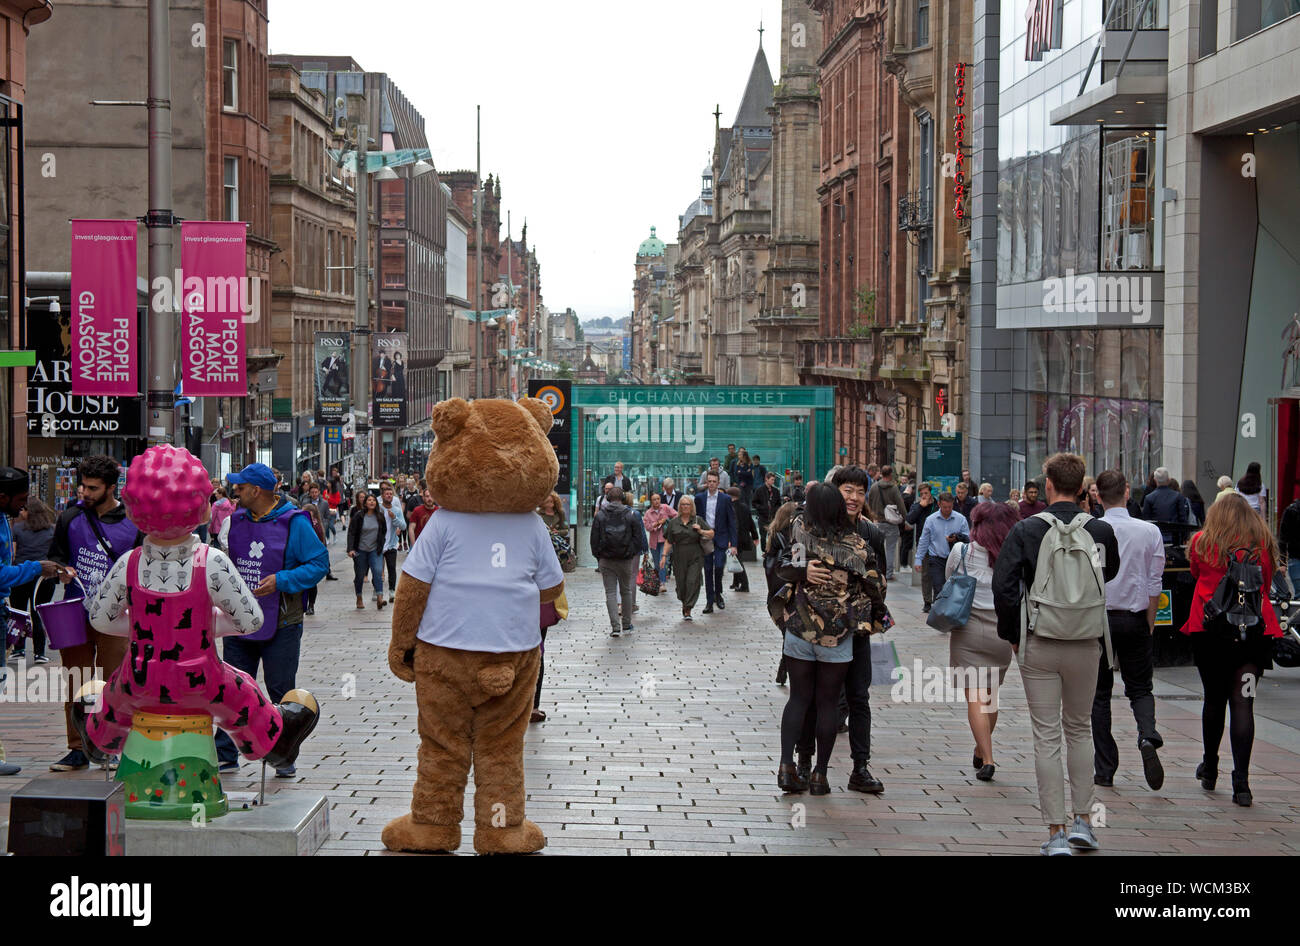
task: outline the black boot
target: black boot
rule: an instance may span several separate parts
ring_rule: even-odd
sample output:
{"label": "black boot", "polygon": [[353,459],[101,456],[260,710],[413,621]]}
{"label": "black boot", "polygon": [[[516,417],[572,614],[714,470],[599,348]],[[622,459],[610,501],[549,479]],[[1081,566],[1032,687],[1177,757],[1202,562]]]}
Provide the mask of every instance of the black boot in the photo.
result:
{"label": "black boot", "polygon": [[1198,765],[1195,772],[1195,777],[1200,781],[1202,788],[1206,791],[1214,791],[1217,781],[1217,759],[1212,761],[1208,758]]}
{"label": "black boot", "polygon": [[799,754],[796,769],[798,777],[806,781],[810,778],[812,770],[812,758],[811,754]]}
{"label": "black boot", "polygon": [[1253,799],[1248,782],[1248,773],[1235,771],[1231,774],[1233,791],[1232,798],[1233,803],[1243,807],[1251,807]]}
{"label": "black boot", "polygon": [[308,690],[295,689],[288,692],[277,706],[281,713],[282,728],[272,749],[261,761],[278,770],[292,766],[296,760],[301,744],[314,729],[320,718],[319,703]]}
{"label": "black boot", "polygon": [[826,773],[821,771],[813,771],[808,782],[809,788],[812,795],[828,795],[831,791]]}
{"label": "black boot", "polygon": [[848,788],[855,791],[876,794],[882,793],[884,789],[883,783],[871,775],[867,762],[864,760],[855,762],[853,771],[848,782]]}
{"label": "black boot", "polygon": [[808,790],[808,780],[798,774],[794,765],[789,763],[783,763],[778,766],[777,781],[778,785],[785,793],[801,793]]}

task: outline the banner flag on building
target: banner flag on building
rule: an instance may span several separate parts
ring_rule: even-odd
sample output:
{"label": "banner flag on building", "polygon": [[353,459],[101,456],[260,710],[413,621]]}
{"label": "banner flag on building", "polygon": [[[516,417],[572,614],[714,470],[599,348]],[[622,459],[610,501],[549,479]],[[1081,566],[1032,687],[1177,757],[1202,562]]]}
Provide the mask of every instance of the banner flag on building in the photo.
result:
{"label": "banner flag on building", "polygon": [[140,396],[137,362],[138,341],[136,220],[79,219],[71,221],[71,394],[76,395]]}
{"label": "banner flag on building", "polygon": [[351,337],[347,331],[332,332],[316,332],[315,337],[314,377],[315,391],[315,422],[317,426],[342,425],[351,408],[349,357]]}
{"label": "banner flag on building", "polygon": [[220,396],[245,397],[249,394],[246,374],[245,313],[251,311],[247,277],[246,248],[247,225],[243,222],[197,221],[182,223],[181,269],[183,274],[181,351],[182,389],[186,396]]}
{"label": "banner flag on building", "polygon": [[408,350],[408,334],[404,332],[371,334],[370,338],[372,370],[372,425],[377,428],[398,428],[407,426],[406,387],[406,369]]}

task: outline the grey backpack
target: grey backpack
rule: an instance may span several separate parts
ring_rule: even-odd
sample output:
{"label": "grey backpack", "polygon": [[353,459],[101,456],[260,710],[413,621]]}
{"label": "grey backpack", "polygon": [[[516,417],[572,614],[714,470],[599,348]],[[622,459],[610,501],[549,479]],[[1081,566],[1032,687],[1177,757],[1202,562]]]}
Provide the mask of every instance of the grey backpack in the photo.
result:
{"label": "grey backpack", "polygon": [[1040,546],[1034,580],[1024,599],[1022,612],[1025,628],[1029,634],[1057,640],[1105,639],[1108,658],[1111,652],[1106,611],[1105,585],[1099,547],[1084,525],[1093,518],[1082,511],[1067,525],[1052,513],[1044,511],[1035,515],[1049,526]]}

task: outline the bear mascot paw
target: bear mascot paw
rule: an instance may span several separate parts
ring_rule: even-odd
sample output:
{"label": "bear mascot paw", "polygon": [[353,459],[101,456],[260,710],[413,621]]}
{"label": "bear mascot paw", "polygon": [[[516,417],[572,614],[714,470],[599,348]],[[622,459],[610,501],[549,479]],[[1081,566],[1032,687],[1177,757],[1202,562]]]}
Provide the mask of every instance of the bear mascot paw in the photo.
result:
{"label": "bear mascot paw", "polygon": [[436,438],[424,476],[437,507],[405,561],[394,604],[388,663],[395,677],[415,685],[420,740],[417,778],[410,812],[387,824],[381,837],[389,851],[452,852],[460,845],[465,791],[471,767],[474,773],[475,849],[479,854],[534,853],[546,845],[541,829],[525,817],[523,748],[540,661],[539,604],[557,599],[563,590],[563,575],[546,527],[535,511],[558,480],[558,462],[546,435],[553,421],[549,409],[538,399],[474,401],[453,398],[434,407],[432,425]]}

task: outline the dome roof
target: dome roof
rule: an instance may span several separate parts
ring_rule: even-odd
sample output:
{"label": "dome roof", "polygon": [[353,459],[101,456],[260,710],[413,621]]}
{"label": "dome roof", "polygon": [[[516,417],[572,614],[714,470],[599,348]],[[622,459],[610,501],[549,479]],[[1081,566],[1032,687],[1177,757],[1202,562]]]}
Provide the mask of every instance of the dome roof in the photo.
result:
{"label": "dome roof", "polygon": [[653,225],[650,229],[650,236],[639,244],[637,253],[638,257],[649,256],[663,256],[665,253],[665,244],[656,237],[656,229]]}
{"label": "dome roof", "polygon": [[694,200],[688,207],[682,217],[681,227],[684,229],[696,216],[705,215],[710,215],[712,211],[710,203],[705,198],[701,197]]}

